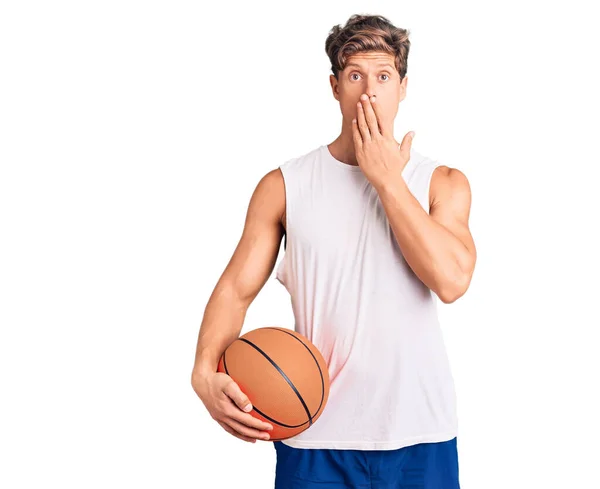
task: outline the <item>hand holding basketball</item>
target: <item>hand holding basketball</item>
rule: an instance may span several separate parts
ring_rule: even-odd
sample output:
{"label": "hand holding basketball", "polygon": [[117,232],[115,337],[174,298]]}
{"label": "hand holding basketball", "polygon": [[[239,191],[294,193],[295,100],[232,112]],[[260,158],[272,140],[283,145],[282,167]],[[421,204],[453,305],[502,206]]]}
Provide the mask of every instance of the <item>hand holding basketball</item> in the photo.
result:
{"label": "hand holding basketball", "polygon": [[262,421],[243,410],[249,403],[249,399],[241,390],[237,383],[228,375],[224,373],[216,372],[207,377],[201,388],[196,391],[200,398],[212,417],[230,434],[245,441],[253,443],[258,439],[268,440],[269,434],[267,430],[273,429],[270,424]]}
{"label": "hand holding basketball", "polygon": [[271,441],[278,441],[291,438],[309,429],[320,417],[327,403],[330,386],[328,366],[323,356],[316,346],[306,337],[294,330],[280,327],[264,327],[251,330],[232,342],[222,354],[217,366],[217,371],[231,376],[237,385],[232,395],[239,396],[238,388],[249,397],[241,399],[238,405],[244,408],[248,399],[252,404],[249,414],[261,422],[269,423],[274,427],[269,436]]}

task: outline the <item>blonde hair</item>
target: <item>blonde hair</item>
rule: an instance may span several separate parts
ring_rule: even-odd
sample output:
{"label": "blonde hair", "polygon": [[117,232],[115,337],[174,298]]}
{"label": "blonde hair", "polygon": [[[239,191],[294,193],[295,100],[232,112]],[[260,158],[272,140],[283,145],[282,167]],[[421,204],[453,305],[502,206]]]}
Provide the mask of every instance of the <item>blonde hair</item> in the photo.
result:
{"label": "blonde hair", "polygon": [[330,31],[325,43],[325,49],[331,63],[331,69],[336,79],[340,71],[344,69],[349,58],[356,53],[377,51],[388,53],[394,56],[396,69],[402,81],[407,71],[407,60],[410,47],[409,30],[396,27],[385,17],[378,15],[364,15],[356,14],[351,16],[343,27],[336,25]]}

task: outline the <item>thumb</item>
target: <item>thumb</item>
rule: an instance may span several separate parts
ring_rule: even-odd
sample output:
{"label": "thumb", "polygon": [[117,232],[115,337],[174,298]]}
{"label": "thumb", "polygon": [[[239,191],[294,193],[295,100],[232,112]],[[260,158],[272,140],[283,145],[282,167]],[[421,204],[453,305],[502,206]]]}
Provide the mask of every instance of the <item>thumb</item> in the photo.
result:
{"label": "thumb", "polygon": [[228,394],[229,396],[239,408],[246,412],[250,412],[253,407],[248,397],[243,392],[239,386],[235,381],[231,381]]}
{"label": "thumb", "polygon": [[414,131],[409,131],[404,137],[400,145],[400,152],[404,154],[409,154],[411,146],[415,133]]}

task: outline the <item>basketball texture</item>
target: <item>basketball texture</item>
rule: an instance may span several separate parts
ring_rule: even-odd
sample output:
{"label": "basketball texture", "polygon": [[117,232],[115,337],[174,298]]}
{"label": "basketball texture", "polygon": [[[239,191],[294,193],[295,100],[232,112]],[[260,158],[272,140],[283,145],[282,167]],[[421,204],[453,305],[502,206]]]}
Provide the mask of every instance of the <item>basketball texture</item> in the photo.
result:
{"label": "basketball texture", "polygon": [[248,332],[231,343],[220,358],[217,370],[230,376],[248,397],[254,408],[249,413],[259,419],[270,423],[274,427],[270,432],[270,441],[277,441],[292,437],[309,428],[320,416],[327,402],[329,394],[330,383],[327,365],[319,350],[304,336],[290,329],[279,327],[263,327]]}

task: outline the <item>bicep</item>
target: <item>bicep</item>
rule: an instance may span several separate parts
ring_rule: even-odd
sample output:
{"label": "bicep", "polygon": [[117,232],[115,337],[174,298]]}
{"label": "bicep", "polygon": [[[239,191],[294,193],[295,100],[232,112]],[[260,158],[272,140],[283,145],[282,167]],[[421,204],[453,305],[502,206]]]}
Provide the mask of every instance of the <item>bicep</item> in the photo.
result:
{"label": "bicep", "polygon": [[248,306],[263,287],[273,270],[278,254],[283,234],[283,228],[281,224],[281,215],[286,202],[281,174],[280,170],[274,170],[263,177],[257,186],[250,200],[247,212],[243,231],[238,244],[220,280],[231,286],[238,299]]}
{"label": "bicep", "polygon": [[452,168],[445,171],[441,169],[435,171],[432,181],[433,197],[430,209],[430,216],[460,240],[469,252],[473,259],[476,260],[476,247],[469,226],[469,220],[471,204],[471,192],[469,183],[467,178],[460,170]]}

